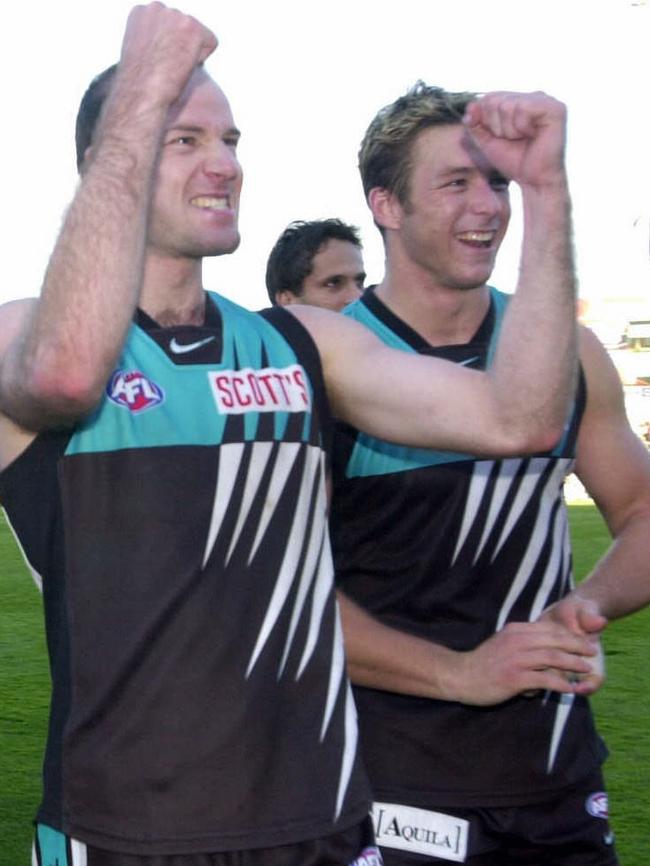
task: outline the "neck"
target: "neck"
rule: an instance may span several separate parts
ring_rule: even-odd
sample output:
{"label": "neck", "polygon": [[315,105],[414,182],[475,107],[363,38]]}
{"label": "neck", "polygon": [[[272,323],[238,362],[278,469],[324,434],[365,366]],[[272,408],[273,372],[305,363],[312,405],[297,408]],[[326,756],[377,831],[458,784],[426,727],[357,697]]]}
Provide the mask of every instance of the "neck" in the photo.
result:
{"label": "neck", "polygon": [[202,283],[202,259],[170,258],[162,258],[151,252],[147,257],[144,272],[143,287],[140,299],[140,307],[151,317],[162,326],[183,325],[203,325],[205,317],[205,296]]}
{"label": "neck", "polygon": [[387,262],[386,274],[382,282],[377,286],[376,294],[388,308],[433,346],[464,344],[473,338],[489,309],[490,295],[487,285],[466,289],[462,289],[441,285],[428,273],[416,268],[404,269],[393,267]]}

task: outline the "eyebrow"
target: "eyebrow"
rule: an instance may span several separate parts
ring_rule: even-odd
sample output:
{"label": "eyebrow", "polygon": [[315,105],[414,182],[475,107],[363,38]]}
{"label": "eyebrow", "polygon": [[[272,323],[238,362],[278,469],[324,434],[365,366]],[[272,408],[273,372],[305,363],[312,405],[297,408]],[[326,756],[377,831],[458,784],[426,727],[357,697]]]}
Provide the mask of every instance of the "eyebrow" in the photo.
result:
{"label": "eyebrow", "polygon": [[[205,127],[196,125],[186,124],[181,123],[179,124],[175,124],[167,129],[167,133],[174,132],[188,132],[200,134],[205,131]],[[241,135],[241,131],[236,127],[230,127],[223,132],[221,136],[234,136],[240,139]]]}
{"label": "eyebrow", "polygon": [[438,177],[443,180],[449,177],[458,176],[465,176],[476,171],[491,180],[498,179],[506,181],[509,180],[502,173],[492,166],[488,166],[484,169],[474,164],[471,166],[465,166],[451,167],[441,172]]}
{"label": "eyebrow", "polygon": [[462,166],[450,167],[440,172],[439,177],[444,178],[455,175],[465,175],[470,173],[475,170],[478,170],[476,165],[470,166]]}
{"label": "eyebrow", "polygon": [[[337,279],[344,278],[346,275],[343,273],[337,272],[326,275],[327,276],[323,277],[323,281],[328,281],[333,279]],[[367,275],[365,271],[361,271],[354,274],[353,279],[357,279],[361,278],[365,280]]]}

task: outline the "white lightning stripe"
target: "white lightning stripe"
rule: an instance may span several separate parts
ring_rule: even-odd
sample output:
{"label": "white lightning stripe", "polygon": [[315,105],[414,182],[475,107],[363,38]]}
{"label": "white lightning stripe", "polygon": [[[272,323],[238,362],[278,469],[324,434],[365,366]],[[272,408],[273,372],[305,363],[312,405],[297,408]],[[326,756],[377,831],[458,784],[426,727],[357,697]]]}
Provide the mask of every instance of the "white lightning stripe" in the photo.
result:
{"label": "white lightning stripe", "polygon": [[567,592],[574,588],[574,580],[572,570],[572,553],[569,522],[568,524],[568,518],[565,525],[563,545],[565,567],[564,584],[564,589]]}
{"label": "white lightning stripe", "polygon": [[225,560],[225,564],[229,561],[249,512],[255,495],[259,489],[260,481],[265,467],[266,467],[273,444],[272,442],[255,442],[252,447],[251,457],[248,468],[244,491],[236,525],[234,529],[230,545]]}
{"label": "white lightning stripe", "polygon": [[227,509],[235,482],[244,448],[243,443],[235,443],[221,446],[220,452],[219,467],[211,520],[202,565],[204,567],[210,555]]}
{"label": "white lightning stripe", "polygon": [[273,473],[266,496],[265,504],[256,535],[247,563],[250,564],[263,538],[269,523],[275,511],[275,507],[279,499],[289,474],[294,464],[301,446],[300,443],[282,443],[279,447],[277,458],[273,469]]}
{"label": "white lightning stripe", "polygon": [[462,523],[452,561],[454,563],[470,531],[482,501],[489,476],[494,465],[494,461],[482,461],[475,464],[466,502]]}
{"label": "white lightning stripe", "polygon": [[320,454],[318,448],[310,446],[305,449],[305,462],[292,524],[287,543],[284,556],[264,620],[246,672],[248,678],[279,616],[295,577],[297,564],[303,543],[305,528],[309,514],[309,502],[311,498],[315,473],[318,467]]}
{"label": "white lightning stripe", "polygon": [[530,501],[541,474],[549,463],[549,458],[533,458],[529,462],[523,475],[519,488],[498,542],[492,554],[492,562],[494,560],[512,532],[523,511]]}
{"label": "white lightning stripe", "polygon": [[70,843],[72,858],[72,866],[87,866],[87,849],[86,844],[74,839],[70,839]]}
{"label": "white lightning stripe", "polygon": [[335,617],[333,651],[326,705],[320,735],[320,741],[322,742],[326,734],[345,675],[345,660],[342,629],[337,607]]}
{"label": "white lightning stripe", "polygon": [[550,556],[531,609],[529,618],[531,622],[536,621],[544,609],[548,606],[550,594],[556,582],[557,575],[561,565],[563,554],[563,538],[567,523],[567,517],[564,509],[561,505],[556,513],[554,521],[553,536]]}
{"label": "white lightning stripe", "polygon": [[547,774],[552,772],[562,736],[571,710],[576,696],[572,694],[560,694],[559,700],[549,751],[549,756],[547,766]]}
{"label": "white lightning stripe", "polygon": [[326,499],[324,477],[319,475],[319,487],[314,508],[312,512],[313,516],[309,540],[293,610],[284,651],[278,674],[278,678],[282,675],[309,589],[313,581],[318,562],[318,556],[323,544],[324,532],[323,522],[319,517],[326,512]]}
{"label": "white lightning stripe", "polygon": [[324,610],[332,588],[334,573],[332,556],[327,529],[325,529],[319,565],[312,596],[311,612],[307,637],[303,654],[296,676],[296,681],[300,678],[314,651],[322,622]]}
{"label": "white lightning stripe", "polygon": [[342,758],[340,781],[337,794],[336,809],[334,821],[338,820],[342,809],[344,798],[352,772],[357,746],[358,736],[357,713],[350,685],[347,682],[346,687],[345,726],[345,746]]}
{"label": "white lightning stripe", "polygon": [[498,477],[495,484],[488,515],[485,524],[483,534],[475,554],[473,564],[475,564],[490,534],[503,505],[506,496],[512,485],[518,469],[522,462],[521,459],[508,459],[502,461],[501,464]]}
{"label": "white lightning stripe", "polygon": [[542,495],[541,502],[533,530],[530,536],[528,547],[499,614],[496,630],[500,630],[504,625],[516,600],[525,587],[543,549],[544,543],[547,537],[551,509],[556,500],[555,496],[548,493],[558,486],[559,477],[563,475],[564,468],[563,461],[558,461],[558,464],[548,478]]}
{"label": "white lightning stripe", "polygon": [[21,553],[27,568],[31,576],[39,591],[42,593],[43,581],[42,577],[38,571],[32,566],[13,526],[6,511],[3,507],[2,510],[7,524]]}

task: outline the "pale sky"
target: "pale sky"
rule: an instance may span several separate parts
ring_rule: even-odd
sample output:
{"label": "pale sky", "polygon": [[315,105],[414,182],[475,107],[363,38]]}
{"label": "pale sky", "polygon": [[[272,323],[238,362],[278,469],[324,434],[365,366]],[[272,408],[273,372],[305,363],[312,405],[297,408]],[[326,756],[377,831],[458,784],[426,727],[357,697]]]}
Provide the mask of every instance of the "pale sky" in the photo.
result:
{"label": "pale sky", "polygon": [[[337,216],[361,227],[370,282],[381,278],[383,251],[365,204],[355,166],[360,137],[377,110],[404,92],[417,78],[455,90],[544,90],[566,102],[569,109],[568,161],[573,198],[581,295],[593,301],[606,297],[643,298],[650,319],[650,269],[648,263],[648,219],[650,208],[650,131],[647,54],[650,41],[650,7],[647,0],[428,0],[328,0],[327,4],[300,0],[233,0],[229,3],[191,0],[178,5],[215,30],[221,42],[208,67],[230,98],[236,122],[244,134],[239,148],[245,176],[241,213],[242,245],[234,255],[209,261],[205,273],[205,285],[255,309],[266,305],[264,274],[266,258],[277,236],[291,220]],[[0,261],[0,300],[38,294],[45,266],[76,182],[73,139],[77,105],[91,77],[116,60],[130,3],[125,0],[60,0],[46,3],[25,1],[0,13],[0,59],[4,134],[0,144],[4,251]],[[515,287],[520,221],[514,220],[492,282],[507,291]]]}

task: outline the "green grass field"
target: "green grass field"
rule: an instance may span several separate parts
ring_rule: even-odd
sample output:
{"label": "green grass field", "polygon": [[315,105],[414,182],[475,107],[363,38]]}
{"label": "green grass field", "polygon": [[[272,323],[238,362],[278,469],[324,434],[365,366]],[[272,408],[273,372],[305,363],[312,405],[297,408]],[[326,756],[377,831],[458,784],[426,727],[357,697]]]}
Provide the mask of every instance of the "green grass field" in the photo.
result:
{"label": "green grass field", "polygon": [[[44,643],[40,599],[7,527],[0,515],[0,866],[28,866],[31,840],[31,821],[39,796],[41,750],[44,741],[49,685]],[[594,706],[601,732],[607,741],[612,754],[606,766],[613,826],[617,834],[619,855],[623,866],[650,866],[650,681],[646,666],[650,653],[650,608],[609,627],[605,642],[609,680],[607,686],[594,698]],[[608,537],[598,513],[592,506],[571,506],[570,512],[577,577],[587,572],[607,546]]]}

